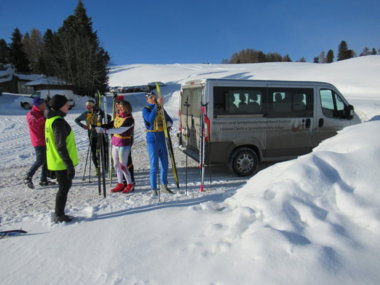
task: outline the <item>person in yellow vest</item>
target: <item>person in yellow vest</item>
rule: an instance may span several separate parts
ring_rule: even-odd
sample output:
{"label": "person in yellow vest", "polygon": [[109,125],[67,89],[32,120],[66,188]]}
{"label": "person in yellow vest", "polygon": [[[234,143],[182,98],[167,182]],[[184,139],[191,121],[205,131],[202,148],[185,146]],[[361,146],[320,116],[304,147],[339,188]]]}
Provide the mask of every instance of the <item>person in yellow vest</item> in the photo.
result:
{"label": "person in yellow vest", "polygon": [[[133,141],[134,125],[134,119],[132,115],[132,105],[127,101],[117,99],[117,105],[118,113],[114,120],[95,129],[100,133],[113,134],[112,139],[112,155],[117,178],[117,186],[110,190],[113,192],[129,193],[134,191],[134,181],[131,175],[131,171],[128,167],[128,163],[130,156]],[[124,183],[125,180],[126,186]]]}
{"label": "person in yellow vest", "polygon": [[51,216],[54,223],[69,222],[74,218],[65,214],[65,209],[68,193],[72,185],[72,181],[75,175],[75,167],[78,163],[78,156],[75,141],[74,134],[70,126],[64,118],[70,107],[70,105],[66,97],[62,95],[54,95],[49,103],[49,109],[47,113],[47,119],[45,125],[45,131],[47,163],[48,170],[55,171],[59,187],[56,197],[55,210],[54,214]]}

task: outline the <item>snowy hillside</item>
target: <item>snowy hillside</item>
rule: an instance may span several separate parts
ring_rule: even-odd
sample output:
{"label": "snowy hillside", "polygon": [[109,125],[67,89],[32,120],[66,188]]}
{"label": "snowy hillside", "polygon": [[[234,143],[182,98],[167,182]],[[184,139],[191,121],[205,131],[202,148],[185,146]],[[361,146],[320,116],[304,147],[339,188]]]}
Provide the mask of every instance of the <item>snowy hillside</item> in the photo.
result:
{"label": "snowy hillside", "polygon": [[[159,201],[149,195],[148,164],[141,110],[145,103],[141,96],[130,95],[136,122],[136,140],[132,152],[136,170],[137,190],[131,194],[109,194],[105,199],[99,196],[95,177],[82,179],[88,143],[86,132],[75,125],[74,120],[82,111],[85,98],[77,98],[76,107],[66,116],[75,133],[80,160],[67,205],[67,213],[81,218],[77,223],[55,225],[50,222],[57,187],[37,187],[33,190],[27,189],[21,181],[34,159],[34,151],[30,143],[25,120],[26,111],[17,106],[18,95],[5,93],[0,99],[0,206],[1,230],[20,228],[29,231],[26,235],[0,239],[0,278],[2,284],[237,284],[379,284],[380,280],[380,199],[378,194],[380,146],[380,56],[368,56],[330,64],[290,63],[277,63],[230,65],[177,64],[173,65],[132,65],[113,67],[110,73],[110,86],[142,85],[155,81],[162,81],[167,110],[175,119],[172,138],[176,145],[175,130],[177,126],[179,86],[190,79],[209,78],[236,78],[326,81],[335,85],[355,108],[364,123],[343,129],[338,135],[323,142],[310,153],[293,160],[268,166],[248,180],[235,177],[223,168],[208,168],[206,193],[199,193],[199,169],[194,161],[189,160],[186,185],[185,155],[176,150],[181,186],[174,196],[162,195]],[[34,177],[38,183],[39,172]]]}

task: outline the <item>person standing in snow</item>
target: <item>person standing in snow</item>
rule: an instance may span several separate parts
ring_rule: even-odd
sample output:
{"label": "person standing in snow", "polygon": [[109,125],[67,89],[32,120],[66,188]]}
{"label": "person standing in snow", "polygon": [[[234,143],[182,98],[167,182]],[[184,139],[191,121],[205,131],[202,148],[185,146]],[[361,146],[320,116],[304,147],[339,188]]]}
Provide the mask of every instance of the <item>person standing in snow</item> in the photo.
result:
{"label": "person standing in snow", "polygon": [[[107,124],[103,124],[101,128],[97,128],[98,133],[106,133],[113,134],[112,139],[112,156],[118,184],[110,192],[116,192],[129,193],[134,191],[134,181],[128,168],[128,162],[130,158],[131,149],[133,141],[134,125],[134,119],[132,115],[132,108],[130,103],[119,98],[116,102],[117,115],[116,115],[115,119]],[[124,183],[125,180],[126,186]]]}
{"label": "person standing in snow", "polygon": [[40,181],[39,186],[46,186],[55,184],[55,183],[47,179],[46,153],[45,132],[44,133],[45,126],[45,118],[44,113],[46,109],[46,103],[43,99],[39,97],[35,97],[33,100],[32,110],[28,112],[27,117],[26,116],[31,142],[35,150],[36,156],[36,160],[27,173],[24,182],[29,188],[34,189],[34,186],[32,180],[33,176],[38,169],[38,168],[42,167]]}
{"label": "person standing in snow", "polygon": [[[104,117],[104,112],[99,109],[99,112],[95,112],[95,101],[90,99],[90,100],[86,101],[85,105],[87,110],[75,119],[75,121],[79,126],[88,131],[89,142],[91,150],[91,157],[97,174],[99,170],[99,161],[97,153],[98,144],[97,146],[98,137],[95,128],[101,122]],[[85,124],[82,123],[84,120]]]}
{"label": "person standing in snow", "polygon": [[[134,175],[134,167],[132,157],[132,148],[129,154],[127,166],[131,176],[132,182],[134,185],[134,190],[136,187],[136,183]],[[123,96],[117,96],[115,102],[115,109],[117,113],[116,116],[119,114],[121,105],[120,104],[121,101],[125,101]],[[132,107],[128,101],[126,101],[129,105],[130,107],[131,113],[132,115]],[[132,134],[132,136],[132,146],[134,139]],[[127,183],[125,179],[123,180],[125,185]]]}
{"label": "person standing in snow", "polygon": [[47,150],[47,168],[50,170],[55,171],[57,179],[59,185],[59,189],[56,196],[55,211],[52,217],[53,223],[68,222],[74,218],[65,214],[65,209],[68,193],[72,185],[72,181],[75,176],[75,167],[78,163],[78,157],[73,130],[64,118],[69,110],[70,105],[66,97],[62,95],[54,95],[49,103],[50,108],[47,113],[47,118],[45,126],[45,134]]}
{"label": "person standing in snow", "polygon": [[[157,174],[160,162],[160,191],[165,193],[174,194],[167,186],[168,182],[168,155],[164,133],[162,112],[160,111],[164,104],[163,97],[157,99],[155,94],[152,92],[148,92],[145,97],[148,104],[143,109],[143,117],[146,129],[146,141],[150,164],[150,185],[154,196],[158,195],[157,188]],[[165,112],[164,112],[168,127],[173,124],[173,122],[169,115]]]}

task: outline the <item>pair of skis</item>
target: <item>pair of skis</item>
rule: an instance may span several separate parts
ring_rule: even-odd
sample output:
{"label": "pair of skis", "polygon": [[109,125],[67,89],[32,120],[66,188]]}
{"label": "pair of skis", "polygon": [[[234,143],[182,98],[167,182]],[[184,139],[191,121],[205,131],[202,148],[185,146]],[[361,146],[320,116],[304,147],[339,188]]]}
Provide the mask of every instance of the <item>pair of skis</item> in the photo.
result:
{"label": "pair of skis", "polygon": [[23,235],[27,233],[28,232],[23,230],[19,229],[21,230],[14,230],[0,231],[0,239],[6,237],[14,236]]}
{"label": "pair of skis", "polygon": [[[161,106],[160,112],[162,112],[163,124],[164,133],[167,147],[172,167],[173,176],[176,184],[177,188],[179,188],[179,181],[178,176],[175,159],[172,143],[169,131],[168,130],[167,123],[163,106]],[[157,96],[158,98],[162,97],[160,87],[158,83],[155,83],[157,92]]]}
{"label": "pair of skis", "polygon": [[[98,178],[98,190],[100,196],[103,192],[103,197],[106,198],[106,162],[105,145],[104,143],[106,139],[104,134],[98,132],[97,137],[97,146],[99,150],[98,161],[99,165],[99,169],[97,174]],[[101,103],[101,96],[100,92],[97,92],[96,97],[97,95],[98,111],[100,116],[101,107],[100,109]],[[107,117],[107,113],[105,108],[104,113],[104,119],[106,123]],[[104,105],[105,107],[107,103],[106,100],[106,96],[104,96]],[[98,123],[101,123],[98,121],[97,119]]]}

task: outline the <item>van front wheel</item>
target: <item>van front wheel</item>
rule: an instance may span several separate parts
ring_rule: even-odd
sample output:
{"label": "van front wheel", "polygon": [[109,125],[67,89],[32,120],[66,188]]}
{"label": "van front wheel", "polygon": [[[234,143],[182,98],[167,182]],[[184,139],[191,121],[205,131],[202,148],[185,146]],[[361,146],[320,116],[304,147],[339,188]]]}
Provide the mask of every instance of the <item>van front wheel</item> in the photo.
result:
{"label": "van front wheel", "polygon": [[236,175],[241,176],[248,176],[253,175],[256,170],[257,170],[258,164],[258,158],[256,152],[249,148],[239,148],[233,152],[231,159],[230,167],[231,169]]}

